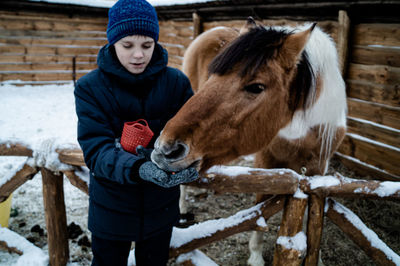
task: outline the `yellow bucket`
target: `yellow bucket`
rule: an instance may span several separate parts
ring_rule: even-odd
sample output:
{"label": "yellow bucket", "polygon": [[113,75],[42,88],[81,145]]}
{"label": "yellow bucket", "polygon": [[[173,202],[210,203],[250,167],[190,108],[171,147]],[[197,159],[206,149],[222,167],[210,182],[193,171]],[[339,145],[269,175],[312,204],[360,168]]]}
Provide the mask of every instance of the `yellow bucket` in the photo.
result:
{"label": "yellow bucket", "polygon": [[0,223],[1,227],[8,227],[9,219],[10,215],[11,205],[12,193],[7,199],[7,200],[1,203],[0,204]]}

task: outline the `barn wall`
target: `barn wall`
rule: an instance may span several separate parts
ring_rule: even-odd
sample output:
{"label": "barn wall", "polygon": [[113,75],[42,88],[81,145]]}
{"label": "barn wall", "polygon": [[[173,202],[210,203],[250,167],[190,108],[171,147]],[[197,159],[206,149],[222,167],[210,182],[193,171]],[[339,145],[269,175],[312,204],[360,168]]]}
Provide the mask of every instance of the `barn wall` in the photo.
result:
{"label": "barn wall", "polygon": [[[349,132],[339,150],[339,156],[349,167],[357,167],[362,173],[396,179],[400,177],[400,54],[400,24],[382,24],[378,23],[372,24],[360,23],[352,27],[351,44],[348,69],[346,78],[348,101],[348,126]],[[373,167],[385,170],[383,173]],[[351,158],[356,158],[359,162]]]}
{"label": "barn wall", "polygon": [[[399,93],[400,75],[400,24],[394,23],[355,23],[351,26],[347,70],[345,76],[348,98],[348,133],[336,156],[346,165],[363,174],[368,174],[375,178],[399,179],[400,175],[400,107]],[[107,15],[75,15],[46,12],[12,11],[0,11],[0,82],[12,80],[20,80],[26,83],[69,82],[84,75],[96,67],[96,57],[99,49],[107,42],[105,33],[107,22]],[[184,53],[193,38],[195,28],[192,21],[171,19],[169,20],[160,20],[160,43],[169,51],[169,66],[181,68]],[[240,28],[245,21],[241,19],[235,20],[213,21],[206,20],[202,24],[202,29],[207,30],[216,26],[227,26]],[[339,26],[337,20],[319,21],[318,25],[330,34],[337,43]],[[266,25],[278,25],[303,23],[299,20],[276,19],[272,20],[258,20]]]}

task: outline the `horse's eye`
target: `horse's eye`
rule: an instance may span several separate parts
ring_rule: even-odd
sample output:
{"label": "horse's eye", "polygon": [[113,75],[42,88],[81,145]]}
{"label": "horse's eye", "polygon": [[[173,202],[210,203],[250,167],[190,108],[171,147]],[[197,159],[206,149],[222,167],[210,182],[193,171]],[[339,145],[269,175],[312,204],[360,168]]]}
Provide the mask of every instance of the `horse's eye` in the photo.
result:
{"label": "horse's eye", "polygon": [[265,86],[263,84],[255,83],[256,84],[251,84],[245,87],[244,86],[244,90],[251,93],[258,94],[265,90]]}

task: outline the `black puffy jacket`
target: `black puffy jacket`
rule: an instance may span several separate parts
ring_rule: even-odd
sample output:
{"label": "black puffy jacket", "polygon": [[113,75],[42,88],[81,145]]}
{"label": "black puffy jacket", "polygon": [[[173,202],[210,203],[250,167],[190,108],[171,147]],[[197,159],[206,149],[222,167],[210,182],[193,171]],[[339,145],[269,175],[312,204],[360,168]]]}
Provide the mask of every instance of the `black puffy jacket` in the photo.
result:
{"label": "black puffy jacket", "polygon": [[78,80],[74,91],[78,121],[78,141],[83,151],[86,164],[90,170],[90,178],[89,193],[90,197],[89,212],[89,229],[96,236],[106,239],[135,241],[146,238],[163,231],[177,222],[179,215],[179,186],[168,189],[146,182],[137,182],[133,181],[137,172],[133,170],[145,159],[125,151],[116,144],[121,135],[124,122],[140,119],[146,119],[155,134],[148,147],[153,147],[154,142],[167,121],[173,117],[181,107],[193,94],[188,78],[179,70],[167,67],[168,57],[167,52],[157,43],[152,58],[145,71],[138,75],[131,74],[120,64],[115,54],[113,46],[107,45],[100,50],[97,61],[98,68]]}

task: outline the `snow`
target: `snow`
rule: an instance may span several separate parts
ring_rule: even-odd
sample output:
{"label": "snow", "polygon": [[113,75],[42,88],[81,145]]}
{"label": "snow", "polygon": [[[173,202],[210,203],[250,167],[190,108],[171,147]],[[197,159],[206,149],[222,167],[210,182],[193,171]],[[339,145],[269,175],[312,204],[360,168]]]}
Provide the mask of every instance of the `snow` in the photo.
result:
{"label": "snow", "polygon": [[212,174],[223,175],[228,176],[233,178],[237,176],[244,175],[248,175],[257,172],[261,172],[259,173],[265,175],[269,176],[278,175],[283,175],[288,174],[296,177],[300,176],[297,173],[292,170],[288,169],[270,169],[256,168],[240,166],[229,166],[217,165],[219,166],[214,166],[207,170],[206,174]]}
{"label": "snow", "polygon": [[301,252],[305,252],[307,248],[307,238],[304,232],[301,231],[294,236],[292,237],[282,236],[278,237],[277,241],[276,243],[284,247],[289,250],[289,249],[293,249],[297,250]]}
{"label": "snow", "polygon": [[18,158],[15,162],[11,163],[7,163],[1,164],[1,160],[0,161],[0,187],[6,183],[13,177],[14,177],[17,172],[22,169],[25,164],[27,160],[27,159],[23,157],[21,158],[16,157]]}
{"label": "snow", "polygon": [[344,215],[347,220],[354,225],[357,229],[361,231],[362,233],[371,244],[371,246],[382,251],[386,256],[389,260],[393,261],[395,265],[400,265],[400,256],[391,250],[377,235],[377,234],[370,229],[361,221],[359,217],[355,215],[352,211],[337,202],[333,206],[334,210]]}
{"label": "snow", "polygon": [[400,182],[396,182],[387,181],[380,183],[380,186],[376,189],[373,192],[377,194],[377,195],[381,197],[385,197],[393,195],[397,193],[398,194],[400,194]]}
{"label": "snow", "polygon": [[14,266],[48,266],[48,256],[42,250],[31,243],[28,240],[14,232],[6,228],[0,227],[0,242],[2,241],[7,243],[9,248],[15,248],[23,253],[18,259]]}
{"label": "snow", "polygon": [[28,163],[32,166],[45,167],[53,171],[68,170],[72,167],[61,163],[58,159],[58,155],[55,149],[72,148],[79,148],[77,141],[76,132],[77,118],[75,112],[75,108],[72,83],[61,85],[54,85],[31,86],[32,85],[19,86],[11,85],[12,81],[5,82],[0,85],[0,120],[0,143],[12,144],[19,143],[33,150],[33,158]]}
{"label": "snow", "polygon": [[267,222],[266,222],[264,217],[261,216],[261,217],[257,219],[256,224],[260,227],[267,227]]}
{"label": "snow", "polygon": [[222,218],[214,220],[209,220],[202,223],[196,224],[184,229],[178,228],[174,228],[171,241],[171,247],[177,248],[195,239],[203,238],[209,236],[218,231],[221,231],[227,228],[233,227],[237,225],[246,220],[251,219],[262,213],[260,209],[263,203],[256,204],[257,205],[245,210],[243,210],[227,218]]}
{"label": "snow", "polygon": [[293,196],[295,198],[304,199],[308,198],[308,195],[306,194],[302,191],[300,190],[302,189],[298,188]]}
{"label": "snow", "polygon": [[[44,2],[58,4],[66,4],[77,5],[95,7],[104,8],[108,8],[112,7],[115,3],[117,1],[113,0],[29,0],[32,2]],[[147,0],[154,6],[159,6],[180,5],[196,3],[199,3],[210,2],[214,0]]]}
{"label": "snow", "polygon": [[312,189],[315,189],[320,187],[324,187],[335,186],[340,185],[340,181],[336,178],[332,176],[315,176],[310,178],[309,179],[310,188]]}
{"label": "snow", "polygon": [[205,255],[205,254],[198,250],[194,250],[194,251],[180,255],[176,260],[177,263],[184,263],[185,261],[189,261],[195,266],[218,266],[218,265]]}

